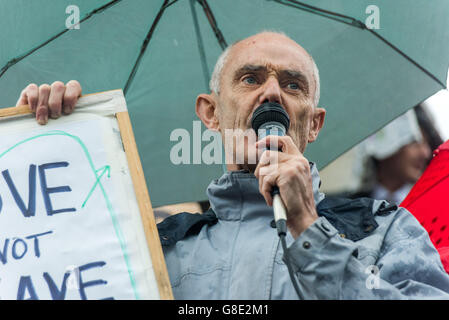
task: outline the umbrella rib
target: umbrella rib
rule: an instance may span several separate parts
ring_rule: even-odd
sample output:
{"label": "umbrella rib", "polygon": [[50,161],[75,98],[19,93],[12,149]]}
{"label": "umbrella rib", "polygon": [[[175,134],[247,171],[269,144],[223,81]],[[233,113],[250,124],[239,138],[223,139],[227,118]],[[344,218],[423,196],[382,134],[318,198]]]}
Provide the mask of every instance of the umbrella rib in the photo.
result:
{"label": "umbrella rib", "polygon": [[[390,42],[379,34],[373,30],[369,28],[361,21],[349,16],[326,10],[313,6],[294,0],[273,0],[280,4],[288,6],[305,11],[325,17],[343,23],[362,29],[368,30],[379,39],[419,69],[444,88],[446,87],[438,78],[405,53],[395,46]],[[290,2],[286,4],[284,1]],[[342,20],[344,19],[349,20],[349,21]]]}
{"label": "umbrella rib", "polygon": [[[362,29],[366,29],[366,25],[362,22],[352,17],[348,16],[338,13],[332,11],[326,10],[313,6],[294,0],[273,0],[276,2],[283,5],[288,6],[311,13],[315,14],[343,23]],[[350,21],[344,21],[348,19]]]}
{"label": "umbrella rib", "polygon": [[382,41],[389,46],[414,65],[435,81],[445,89],[446,89],[446,85],[443,84],[439,79],[426,69],[398,48],[395,46],[390,42],[372,29],[368,29],[368,30]]}
{"label": "umbrella rib", "polygon": [[208,89],[210,80],[209,77],[209,72],[207,64],[207,60],[203,41],[200,30],[198,19],[194,5],[195,0],[190,0],[190,4],[192,15],[193,18],[195,31],[197,39],[198,48],[200,56],[203,73],[205,84],[206,90]]}
{"label": "umbrella rib", "polygon": [[125,97],[133,81],[139,67],[142,59],[148,47],[149,43],[158,24],[166,8],[167,8],[179,0],[174,0],[170,3],[169,0],[164,0],[164,1],[147,34],[142,44],[139,54],[127,80],[126,84],[123,90]]}
{"label": "umbrella rib", "polygon": [[197,0],[200,5],[202,6],[210,25],[212,28],[219,44],[222,50],[225,50],[228,46],[226,41],[221,31],[218,26],[215,18],[206,0]]}
{"label": "umbrella rib", "polygon": [[[64,30],[53,36],[24,54],[12,59],[6,63],[6,65],[0,69],[0,77],[2,77],[8,69],[22,60],[29,56],[35,52],[61,36],[71,29],[64,29]],[[79,25],[90,18],[95,14],[102,12],[105,10],[122,1],[123,0],[113,0],[102,6],[98,8],[93,10],[89,13],[87,13],[85,17],[79,21],[77,25]]]}
{"label": "umbrella rib", "polygon": [[179,0],[171,0],[173,1],[165,5],[164,4],[162,8],[165,9],[167,8],[178,1]]}

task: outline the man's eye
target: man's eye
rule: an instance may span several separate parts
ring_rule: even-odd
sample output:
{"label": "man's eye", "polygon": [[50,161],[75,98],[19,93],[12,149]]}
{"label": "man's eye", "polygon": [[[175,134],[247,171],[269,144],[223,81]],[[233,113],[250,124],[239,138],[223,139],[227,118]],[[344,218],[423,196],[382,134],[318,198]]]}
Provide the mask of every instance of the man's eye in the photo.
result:
{"label": "man's eye", "polygon": [[290,83],[286,86],[290,89],[293,90],[297,90],[299,89],[299,85],[296,83]]}
{"label": "man's eye", "polygon": [[244,82],[248,84],[256,84],[257,82],[255,77],[253,76],[248,76],[244,78],[243,81]]}

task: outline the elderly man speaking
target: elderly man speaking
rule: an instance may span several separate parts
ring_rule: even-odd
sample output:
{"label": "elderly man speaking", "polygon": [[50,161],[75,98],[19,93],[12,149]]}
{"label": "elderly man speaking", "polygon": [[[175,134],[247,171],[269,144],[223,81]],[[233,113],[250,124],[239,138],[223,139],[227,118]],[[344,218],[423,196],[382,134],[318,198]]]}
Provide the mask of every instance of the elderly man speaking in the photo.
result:
{"label": "elderly man speaking", "polygon": [[[283,34],[271,32],[263,32],[233,44],[219,57],[211,82],[211,94],[200,94],[196,101],[196,113],[208,129],[220,132],[226,145],[226,130],[251,129],[251,119],[255,110],[264,103],[277,103],[285,110],[291,120],[286,136],[269,135],[256,143],[245,139],[231,151],[235,154],[244,150],[242,163],[227,163],[228,172],[210,184],[206,191],[212,208],[201,216],[183,213],[166,219],[158,226],[174,295],[178,299],[337,299],[449,299],[449,276],[445,273],[439,257],[426,232],[408,211],[382,201],[365,198],[353,200],[328,198],[319,191],[320,181],[316,167],[303,156],[307,144],[315,141],[324,123],[325,110],[317,107],[320,89],[318,70],[311,56],[298,44]],[[60,82],[38,87],[33,84],[24,89],[17,104],[30,104],[39,123],[44,124],[51,118],[71,113],[82,90],[78,82],[72,81],[65,85]],[[287,213],[287,252],[283,250],[273,222],[272,187],[277,187]],[[255,164],[250,164],[249,153],[275,144],[281,149],[263,151]],[[293,273],[288,273],[287,262]]]}

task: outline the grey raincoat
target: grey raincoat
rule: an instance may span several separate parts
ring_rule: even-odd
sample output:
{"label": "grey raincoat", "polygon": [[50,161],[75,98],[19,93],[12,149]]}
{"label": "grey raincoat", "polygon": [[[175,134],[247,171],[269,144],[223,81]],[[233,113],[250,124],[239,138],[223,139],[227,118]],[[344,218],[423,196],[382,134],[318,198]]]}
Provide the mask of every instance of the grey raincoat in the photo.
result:
{"label": "grey raincoat", "polygon": [[[295,240],[287,233],[288,250],[302,294],[307,299],[449,299],[449,275],[445,273],[436,250],[430,241],[427,233],[413,216],[404,208],[395,209],[388,214],[380,214],[379,208],[385,205],[385,201],[375,200],[369,213],[374,222],[369,226],[372,230],[352,240],[336,228],[337,224],[322,215]],[[276,229],[272,227],[273,213],[272,208],[267,206],[258,189],[258,181],[252,173],[238,171],[226,173],[210,184],[207,191],[211,206],[218,220],[214,225],[205,224],[197,232],[169,245],[163,246],[169,274],[175,299],[297,299],[283,256],[283,252]],[[312,163],[311,168],[315,201],[318,206],[325,197],[319,190],[320,181],[316,167]]]}

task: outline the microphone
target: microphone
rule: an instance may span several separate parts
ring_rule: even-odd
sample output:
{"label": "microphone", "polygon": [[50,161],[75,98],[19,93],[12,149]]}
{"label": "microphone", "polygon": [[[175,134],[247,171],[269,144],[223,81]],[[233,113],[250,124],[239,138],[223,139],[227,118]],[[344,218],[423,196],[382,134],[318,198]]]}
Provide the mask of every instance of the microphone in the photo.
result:
{"label": "microphone", "polygon": [[[260,140],[269,135],[285,136],[291,122],[290,121],[288,114],[280,104],[271,102],[265,102],[254,111],[251,121],[252,128],[255,130],[259,141]],[[278,187],[274,186],[271,192],[273,199],[273,204],[274,218],[279,236],[280,234],[286,235],[286,210],[281,198]]]}

